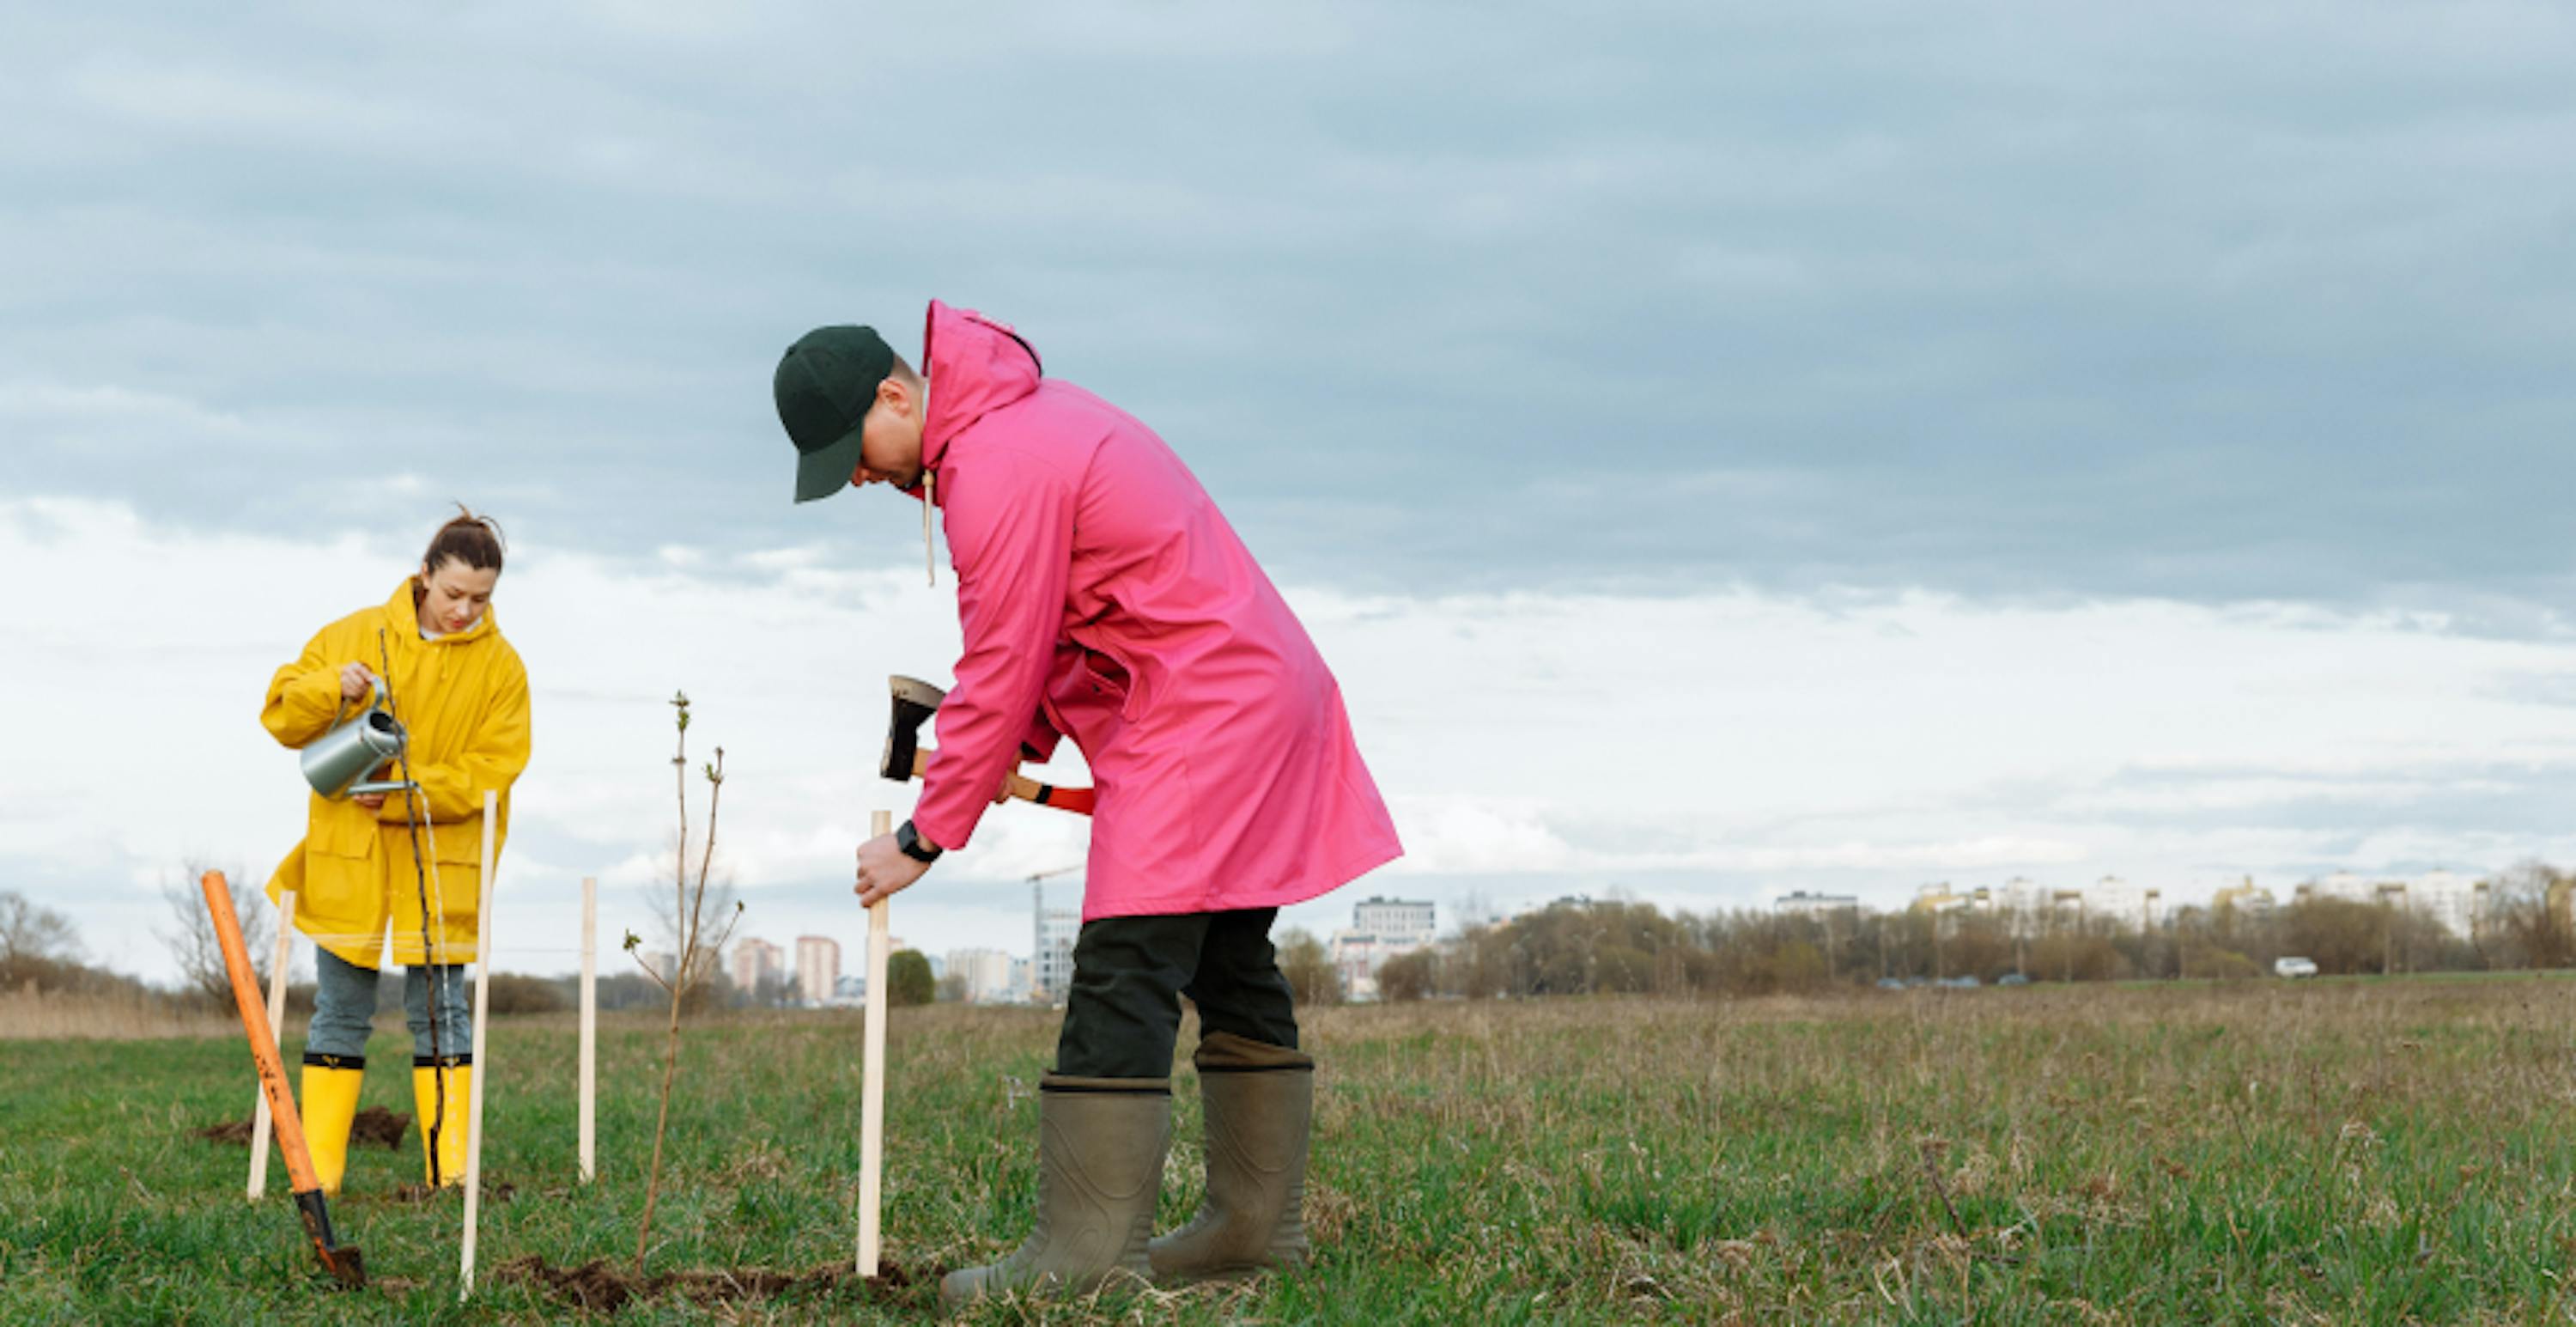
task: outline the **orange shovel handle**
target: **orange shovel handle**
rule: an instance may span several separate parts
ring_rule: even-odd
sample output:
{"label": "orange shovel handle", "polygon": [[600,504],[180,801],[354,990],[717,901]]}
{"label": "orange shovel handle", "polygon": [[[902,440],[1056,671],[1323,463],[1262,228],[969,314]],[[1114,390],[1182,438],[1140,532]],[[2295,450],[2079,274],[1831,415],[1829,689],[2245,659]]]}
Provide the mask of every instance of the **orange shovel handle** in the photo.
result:
{"label": "orange shovel handle", "polygon": [[258,993],[258,983],[243,940],[228,885],[221,872],[209,871],[200,879],[222,951],[230,984],[251,1043],[258,1077],[269,1102],[277,1141],[289,1169],[292,1190],[301,1191],[320,1187],[311,1165],[296,1105],[277,1048],[277,1041]]}
{"label": "orange shovel handle", "polygon": [[344,1283],[363,1285],[363,1265],[356,1248],[339,1246],[331,1231],[324,1198],[310,1160],[298,1110],[283,1067],[238,922],[228,885],[221,871],[207,871],[200,880],[224,958],[228,979],[251,1043],[257,1075],[269,1103],[277,1145],[286,1162],[299,1215],[324,1267]]}

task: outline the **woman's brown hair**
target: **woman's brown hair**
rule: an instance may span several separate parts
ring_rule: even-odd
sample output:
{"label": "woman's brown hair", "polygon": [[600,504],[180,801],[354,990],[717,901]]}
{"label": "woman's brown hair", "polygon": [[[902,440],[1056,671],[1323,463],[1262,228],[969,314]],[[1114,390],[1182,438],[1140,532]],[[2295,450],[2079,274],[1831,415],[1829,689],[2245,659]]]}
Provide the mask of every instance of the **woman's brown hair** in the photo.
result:
{"label": "woman's brown hair", "polygon": [[436,532],[422,559],[423,567],[434,574],[446,559],[455,559],[471,569],[498,571],[503,567],[504,543],[500,526],[491,517],[478,515],[459,502],[457,516],[449,520]]}

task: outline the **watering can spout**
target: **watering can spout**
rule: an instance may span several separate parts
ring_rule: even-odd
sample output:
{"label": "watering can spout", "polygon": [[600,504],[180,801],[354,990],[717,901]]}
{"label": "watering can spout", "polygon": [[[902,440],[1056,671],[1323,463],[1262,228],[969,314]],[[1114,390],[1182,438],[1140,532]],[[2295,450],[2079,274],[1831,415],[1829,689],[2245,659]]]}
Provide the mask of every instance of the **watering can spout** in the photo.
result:
{"label": "watering can spout", "polygon": [[407,731],[384,707],[386,692],[381,680],[377,681],[373,702],[359,714],[335,725],[302,749],[300,761],[303,775],[317,794],[333,801],[355,792],[394,791],[403,784],[377,784],[361,782],[390,762],[402,757],[407,747]]}

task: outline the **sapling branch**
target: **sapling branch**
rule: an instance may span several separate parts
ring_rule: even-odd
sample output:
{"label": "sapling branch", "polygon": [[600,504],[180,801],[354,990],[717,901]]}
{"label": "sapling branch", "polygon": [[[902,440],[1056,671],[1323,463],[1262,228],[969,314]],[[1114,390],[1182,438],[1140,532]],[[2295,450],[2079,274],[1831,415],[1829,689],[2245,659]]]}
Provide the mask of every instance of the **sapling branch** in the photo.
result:
{"label": "sapling branch", "polygon": [[[636,1275],[644,1275],[661,1174],[671,1096],[675,1084],[683,1009],[691,992],[711,974],[723,943],[730,937],[743,911],[739,900],[711,940],[703,906],[712,871],[723,770],[723,748],[716,748],[715,759],[702,768],[710,790],[706,832],[694,881],[688,869],[689,849],[686,738],[690,720],[689,700],[683,691],[673,698],[677,744],[673,760],[680,828],[674,851],[675,889],[670,917],[676,950],[665,973],[638,954],[639,965],[670,997],[664,1065],[645,1203],[638,1234]],[[630,930],[624,947],[637,954],[641,940]]]}

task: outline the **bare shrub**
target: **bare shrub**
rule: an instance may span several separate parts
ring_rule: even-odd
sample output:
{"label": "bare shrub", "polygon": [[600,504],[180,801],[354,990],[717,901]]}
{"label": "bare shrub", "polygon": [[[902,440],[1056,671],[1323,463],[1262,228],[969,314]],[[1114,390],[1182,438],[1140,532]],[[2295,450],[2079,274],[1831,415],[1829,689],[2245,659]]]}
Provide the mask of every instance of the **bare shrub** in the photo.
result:
{"label": "bare shrub", "polygon": [[1389,958],[1378,968],[1377,981],[1380,998],[1389,1002],[1408,1002],[1421,1000],[1438,989],[1438,956],[1433,950],[1423,949]]}
{"label": "bare shrub", "polygon": [[[179,968],[181,994],[220,1007],[230,1007],[234,998],[223,952],[199,882],[208,870],[218,869],[192,857],[183,862],[180,881],[163,880],[160,891],[170,911],[168,928],[156,932]],[[259,889],[237,888],[231,891],[237,922],[255,974],[262,989],[267,986],[276,912]],[[238,873],[225,872],[229,880]]]}
{"label": "bare shrub", "polygon": [[1321,942],[1309,932],[1297,928],[1286,933],[1278,946],[1278,965],[1291,986],[1297,1004],[1311,1006],[1337,1004],[1344,998],[1340,976]]}

